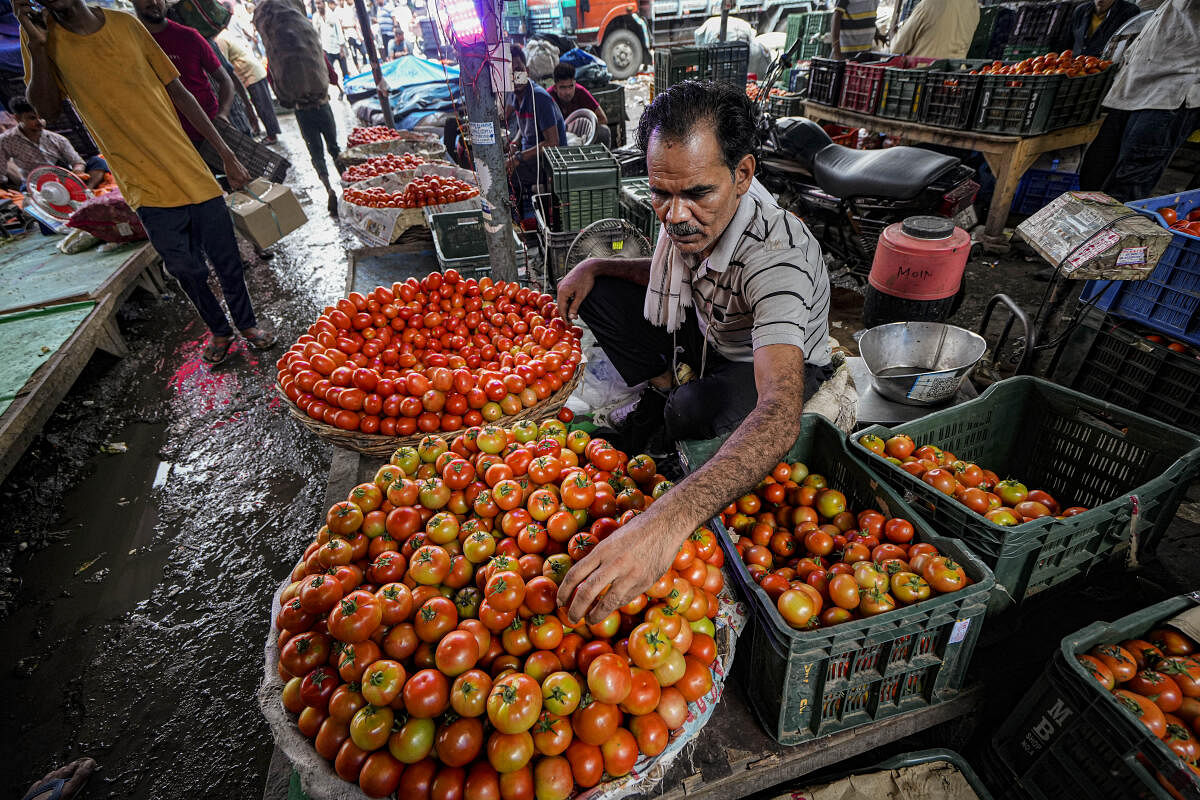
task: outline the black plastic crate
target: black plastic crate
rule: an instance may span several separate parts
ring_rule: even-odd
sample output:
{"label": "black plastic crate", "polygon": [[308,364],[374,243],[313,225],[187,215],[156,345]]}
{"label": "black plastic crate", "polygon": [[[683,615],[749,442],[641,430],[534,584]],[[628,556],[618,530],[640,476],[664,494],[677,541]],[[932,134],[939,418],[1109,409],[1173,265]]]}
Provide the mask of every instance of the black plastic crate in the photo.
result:
{"label": "black plastic crate", "polygon": [[1010,38],[1010,43],[1042,47],[1042,52],[1056,45],[1065,29],[1073,7],[1072,2],[1051,2],[1047,3],[1024,3],[1019,6],[1015,23]]}
{"label": "black plastic crate", "polygon": [[1047,126],[1052,130],[1091,123],[1099,116],[1102,101],[1107,94],[1115,75],[1116,69],[1111,67],[1097,74],[1068,77],[1064,80],[1051,110]]}
{"label": "black plastic crate", "polygon": [[612,83],[605,86],[589,90],[606,116],[610,125],[622,123],[626,120],[625,96],[625,88],[622,84]]}
{"label": "black plastic crate", "polygon": [[[223,120],[217,119],[213,122],[218,132],[252,177],[261,177],[276,183],[284,182],[291,165],[287,159]],[[223,161],[213,148],[205,140],[196,147],[208,166],[216,171],[224,172]]]}
{"label": "black plastic crate", "polygon": [[622,178],[620,205],[623,218],[632,224],[647,237],[652,244],[657,241],[660,222],[652,207],[651,202],[648,178],[642,177]]}
{"label": "black plastic crate", "polygon": [[978,131],[1021,136],[1038,135],[1050,130],[1050,119],[1057,96],[1066,76],[1056,75],[981,75],[978,101],[974,117],[973,129]]}
{"label": "black plastic crate", "polygon": [[1152,341],[1153,332],[1134,323],[1106,316],[1100,325],[1091,325],[1086,319],[1082,325],[1093,328],[1094,339],[1073,380],[1073,389],[1105,401],[1138,409],[1146,415],[1194,433],[1200,433],[1200,359],[1188,352],[1176,352],[1168,348],[1160,336]]}
{"label": "black plastic crate", "polygon": [[1046,46],[1038,45],[1016,44],[1010,41],[1002,48],[1000,55],[996,57],[1005,62],[1017,62],[1045,54],[1047,50]]}
{"label": "black plastic crate", "polygon": [[846,61],[815,57],[811,60],[808,78],[807,97],[809,101],[825,105],[836,106],[840,96]]}
{"label": "black plastic crate", "polygon": [[699,47],[686,46],[671,48],[657,48],[654,52],[654,90],[659,92],[684,80],[702,78],[702,55]]}
{"label": "black plastic crate", "polygon": [[1003,11],[1011,11],[1002,6],[989,6],[980,8],[980,16],[966,58],[983,58],[987,57],[997,22],[1001,16]]}
{"label": "black plastic crate", "polygon": [[903,120],[918,120],[923,90],[929,75],[929,68],[918,68],[888,67],[884,71],[882,88],[875,113],[881,117]]}
{"label": "black plastic crate", "polygon": [[986,751],[994,786],[1014,788],[1008,796],[1034,800],[1093,800],[1097,798],[1129,800],[1165,800],[1200,797],[1200,779],[1166,743],[1155,736],[1080,664],[1076,658],[1096,646],[1136,638],[1196,605],[1196,594],[1171,598],[1112,622],[1098,621],[1064,638],[1045,669],[997,731]]}
{"label": "black plastic crate", "polygon": [[804,116],[804,96],[798,93],[788,93],[784,94],[770,94],[767,101],[767,112],[775,118]]}
{"label": "black plastic crate", "polygon": [[922,123],[968,131],[973,123],[973,116],[983,75],[970,73],[989,62],[985,60],[947,60],[938,62],[929,70],[922,93],[919,118]]}
{"label": "black plastic crate", "polygon": [[707,45],[703,51],[703,70],[705,79],[744,85],[747,79],[749,59],[749,44],[745,42],[726,42]]}

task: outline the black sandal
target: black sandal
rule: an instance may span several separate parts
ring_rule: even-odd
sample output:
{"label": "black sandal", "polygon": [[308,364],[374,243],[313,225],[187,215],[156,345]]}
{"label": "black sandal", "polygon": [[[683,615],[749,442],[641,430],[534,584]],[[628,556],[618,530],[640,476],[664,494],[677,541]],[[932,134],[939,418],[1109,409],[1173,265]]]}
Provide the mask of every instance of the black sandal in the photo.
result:
{"label": "black sandal", "polygon": [[217,341],[217,337],[212,337],[203,352],[202,359],[208,364],[214,366],[221,364],[228,358],[233,342],[233,338],[229,337],[223,342]]}
{"label": "black sandal", "polygon": [[260,330],[257,335],[250,337],[243,333],[243,338],[253,347],[258,350],[268,350],[274,347],[276,343],[276,337],[274,333]]}

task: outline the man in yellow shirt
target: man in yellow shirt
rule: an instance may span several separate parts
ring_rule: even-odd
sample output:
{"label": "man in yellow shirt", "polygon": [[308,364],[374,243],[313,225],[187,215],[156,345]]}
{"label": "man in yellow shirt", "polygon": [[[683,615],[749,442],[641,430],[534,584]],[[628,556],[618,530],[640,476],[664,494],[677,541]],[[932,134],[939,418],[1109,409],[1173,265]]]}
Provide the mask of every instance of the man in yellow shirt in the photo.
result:
{"label": "man in yellow shirt", "polygon": [[14,0],[14,10],[22,28],[22,53],[30,103],[47,119],[57,116],[64,96],[70,99],[103,153],[127,203],[136,210],[167,271],[175,276],[213,335],[202,356],[212,365],[225,361],[233,341],[233,329],[208,284],[207,256],[215,269],[234,324],[249,343],[260,350],[274,345],[274,335],[259,329],[244,279],[244,270],[221,189],[179,124],[182,115],[221,156],[228,181],[236,190],[251,178],[188,90],[180,83],[178,71],[141,23],[130,14],[86,6],[82,0],[44,0],[45,11],[35,11],[30,0]]}
{"label": "man in yellow shirt", "polygon": [[980,16],[978,0],[921,0],[913,12],[902,25],[889,50],[898,54],[939,59],[962,59],[966,57]]}

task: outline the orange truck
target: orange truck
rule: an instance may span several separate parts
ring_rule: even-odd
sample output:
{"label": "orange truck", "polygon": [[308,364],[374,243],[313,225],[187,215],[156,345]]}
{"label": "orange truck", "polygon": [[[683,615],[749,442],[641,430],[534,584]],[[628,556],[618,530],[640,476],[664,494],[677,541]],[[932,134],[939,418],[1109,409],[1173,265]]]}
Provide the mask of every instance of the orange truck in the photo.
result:
{"label": "orange truck", "polygon": [[[528,0],[525,15],[525,34],[550,33],[573,37],[581,47],[593,45],[607,64],[612,77],[619,79],[627,78],[652,61],[651,48],[693,43],[692,32],[710,17],[721,15],[721,0],[561,0]],[[729,16],[745,20],[760,33],[784,29],[788,13],[810,10],[815,4],[810,0],[724,0],[729,6]]]}

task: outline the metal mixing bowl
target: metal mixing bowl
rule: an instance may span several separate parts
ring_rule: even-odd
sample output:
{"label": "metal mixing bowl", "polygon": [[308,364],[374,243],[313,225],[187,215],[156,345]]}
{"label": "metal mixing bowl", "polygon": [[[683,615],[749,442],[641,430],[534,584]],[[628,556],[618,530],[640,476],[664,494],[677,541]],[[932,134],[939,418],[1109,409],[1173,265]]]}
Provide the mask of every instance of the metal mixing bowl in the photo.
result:
{"label": "metal mixing bowl", "polygon": [[859,341],[860,353],[871,375],[876,391],[888,399],[910,405],[934,405],[946,401],[955,395],[970,371],[986,352],[987,342],[978,334],[953,325],[931,322],[898,322],[867,329]]}

